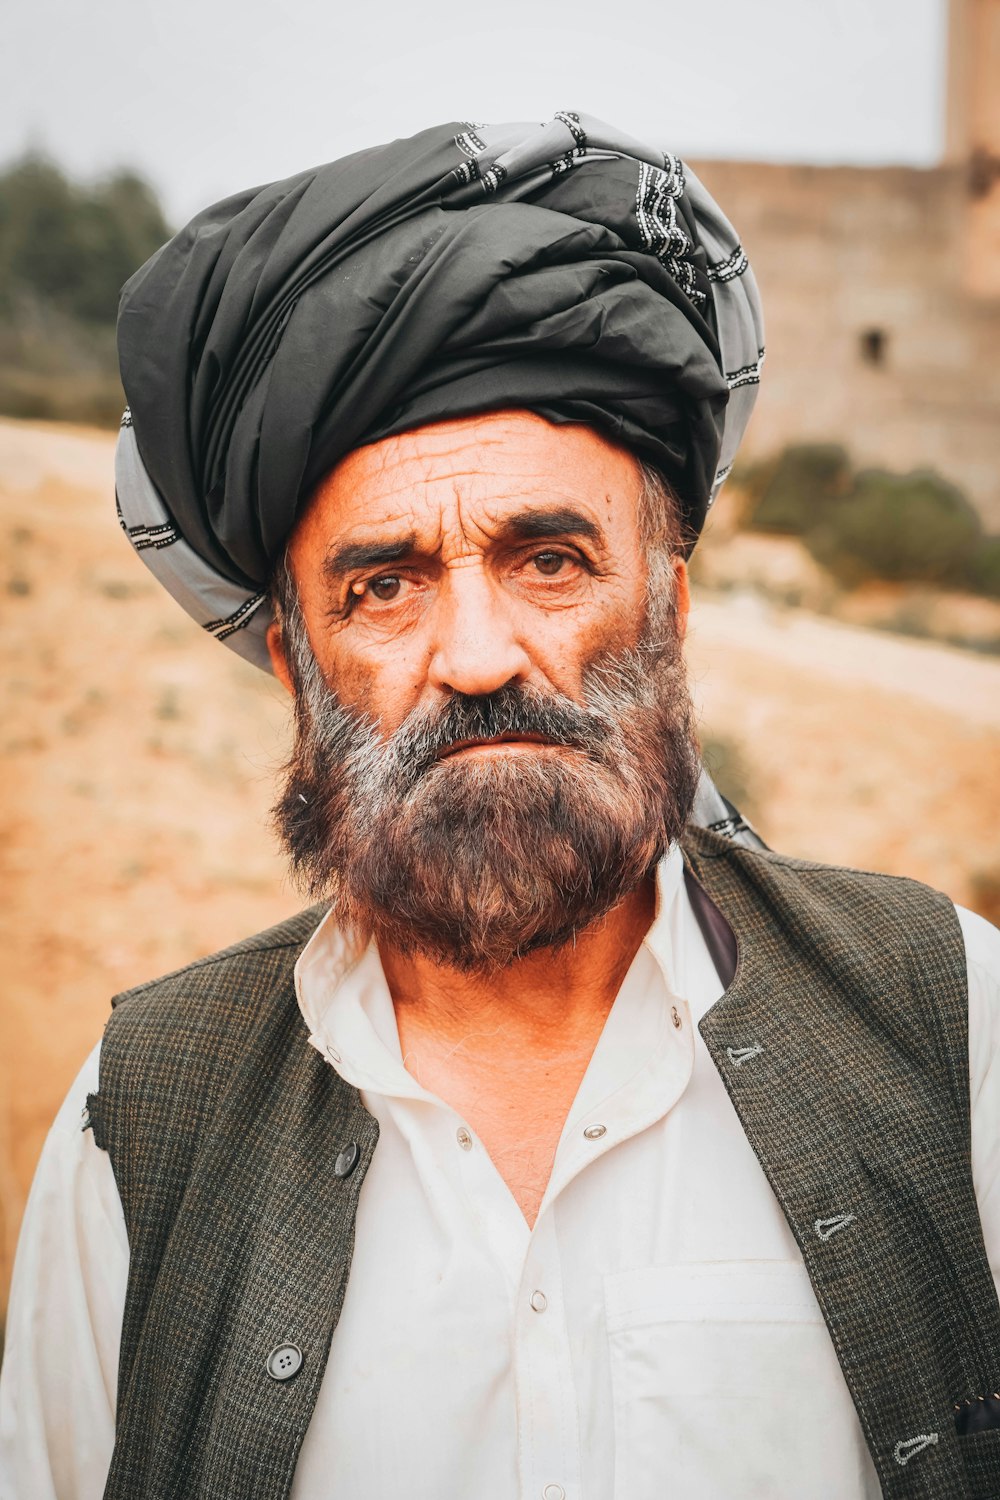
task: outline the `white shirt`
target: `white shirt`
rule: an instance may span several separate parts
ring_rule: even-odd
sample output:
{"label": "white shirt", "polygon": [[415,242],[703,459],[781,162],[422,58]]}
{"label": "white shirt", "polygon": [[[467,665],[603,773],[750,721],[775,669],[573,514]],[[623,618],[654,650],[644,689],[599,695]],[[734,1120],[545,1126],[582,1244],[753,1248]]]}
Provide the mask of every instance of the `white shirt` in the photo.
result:
{"label": "white shirt", "polygon": [[[380,1139],[361,1193],[354,1255],[344,1308],[294,1479],[291,1500],[467,1500],[751,1500],[875,1500],[881,1493],[847,1389],[796,1245],[694,1024],[722,991],[687,897],[679,854],[675,850],[659,868],[657,916],[622,985],[566,1123],[536,1224],[531,1230],[478,1140],[457,1113],[414,1081],[403,1065],[391,1002],[376,951],[352,952],[328,919],[314,934],[296,966],[299,1000],[312,1043],[361,1094],[380,1126]],[[97,1052],[84,1068],[49,1134],[29,1201],[15,1267],[0,1408],[1,1500],[99,1500],[113,1445],[117,1355],[128,1268],[126,1229],[108,1157],[79,1126],[85,1095],[97,1087]],[[974,1179],[994,1276],[1000,1279],[1000,938],[982,919],[960,911],[968,958]]]}

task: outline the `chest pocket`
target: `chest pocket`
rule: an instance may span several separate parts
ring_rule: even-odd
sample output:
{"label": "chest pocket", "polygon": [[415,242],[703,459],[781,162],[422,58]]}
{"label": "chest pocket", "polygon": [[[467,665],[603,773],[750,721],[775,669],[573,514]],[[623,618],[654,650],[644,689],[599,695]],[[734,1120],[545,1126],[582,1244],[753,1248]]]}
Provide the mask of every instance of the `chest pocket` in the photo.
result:
{"label": "chest pocket", "polygon": [[764,1500],[879,1500],[881,1492],[851,1399],[805,1269],[800,1263],[760,1261],[657,1266],[605,1276],[605,1298],[615,1422],[615,1500],[662,1500],[666,1494],[687,1500]]}

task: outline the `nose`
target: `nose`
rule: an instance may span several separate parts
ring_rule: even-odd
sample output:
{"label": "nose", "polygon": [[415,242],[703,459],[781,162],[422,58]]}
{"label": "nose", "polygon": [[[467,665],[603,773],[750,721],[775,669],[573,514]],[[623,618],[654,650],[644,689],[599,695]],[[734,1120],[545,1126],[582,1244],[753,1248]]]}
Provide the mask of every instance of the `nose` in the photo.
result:
{"label": "nose", "polygon": [[531,669],[531,661],[515,630],[513,603],[475,567],[462,567],[451,573],[441,593],[435,611],[433,648],[428,676],[432,685],[442,691],[476,695],[491,694],[509,683],[526,681]]}

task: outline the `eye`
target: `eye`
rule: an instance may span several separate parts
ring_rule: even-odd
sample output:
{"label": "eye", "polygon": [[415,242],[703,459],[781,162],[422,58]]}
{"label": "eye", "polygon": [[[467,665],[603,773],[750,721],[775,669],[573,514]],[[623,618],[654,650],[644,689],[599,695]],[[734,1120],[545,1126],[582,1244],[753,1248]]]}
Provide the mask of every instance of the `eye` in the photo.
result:
{"label": "eye", "polygon": [[532,560],[538,572],[547,577],[555,576],[561,571],[568,560],[564,554],[552,551],[540,553],[535,555]]}
{"label": "eye", "polygon": [[389,602],[397,598],[402,586],[402,580],[397,575],[383,575],[368,582],[364,590],[380,602]]}

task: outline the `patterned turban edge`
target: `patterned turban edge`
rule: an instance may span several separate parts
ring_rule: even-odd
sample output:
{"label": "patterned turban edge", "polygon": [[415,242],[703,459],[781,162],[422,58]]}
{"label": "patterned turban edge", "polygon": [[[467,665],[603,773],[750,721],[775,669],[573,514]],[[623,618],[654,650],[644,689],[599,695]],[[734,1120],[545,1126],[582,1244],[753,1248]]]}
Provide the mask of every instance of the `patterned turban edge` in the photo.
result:
{"label": "patterned turban edge", "polygon": [[160,581],[204,630],[267,670],[268,581],[303,505],[324,475],[352,448],[429,422],[519,406],[555,422],[587,422],[658,468],[679,497],[691,546],[729,470],[752,409],[764,355],[761,305],[749,264],[733,229],[699,181],[676,157],[656,151],[589,116],[562,111],[546,125],[445,125],[234,196],[200,213],[129,280],[122,293],[117,338],[126,406],[115,457],[118,514],[128,539]]}

